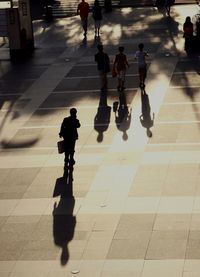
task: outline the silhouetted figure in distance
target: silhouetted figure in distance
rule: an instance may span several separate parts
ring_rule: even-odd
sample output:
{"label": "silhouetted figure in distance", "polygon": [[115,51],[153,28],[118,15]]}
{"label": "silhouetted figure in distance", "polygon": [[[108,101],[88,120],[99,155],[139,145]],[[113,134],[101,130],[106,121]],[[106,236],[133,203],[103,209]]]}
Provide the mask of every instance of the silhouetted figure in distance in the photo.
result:
{"label": "silhouetted figure in distance", "polygon": [[190,53],[193,47],[193,22],[192,24],[190,16],[187,16],[183,25],[183,32],[184,32],[183,36],[185,39],[185,51],[188,53]]}
{"label": "silhouetted figure in distance", "polygon": [[147,74],[147,70],[146,57],[148,57],[148,53],[145,51],[144,50],[144,44],[142,43],[141,42],[138,46],[138,51],[136,51],[135,55],[135,59],[137,59],[138,63],[138,69],[140,84],[139,82],[139,87],[144,88],[145,86],[145,81]]}
{"label": "silhouetted figure in distance", "polygon": [[110,72],[110,63],[109,56],[103,50],[103,44],[102,46],[101,44],[97,46],[98,52],[99,53],[96,53],[94,58],[96,63],[97,63],[97,69],[98,69],[101,82],[101,92],[105,92],[107,89],[107,83],[108,85],[107,76],[108,72]]}
{"label": "silhouetted figure in distance", "polygon": [[88,16],[90,8],[88,3],[84,0],[83,0],[78,4],[77,11],[77,15],[79,14],[81,19],[81,23],[84,31],[84,37],[88,36],[87,35],[88,21]]}
{"label": "silhouetted figure in distance", "polygon": [[93,11],[92,9],[94,22],[95,30],[95,38],[96,36],[99,37],[100,35],[100,30],[102,18],[102,9],[100,5],[98,0],[95,0],[94,2]]}

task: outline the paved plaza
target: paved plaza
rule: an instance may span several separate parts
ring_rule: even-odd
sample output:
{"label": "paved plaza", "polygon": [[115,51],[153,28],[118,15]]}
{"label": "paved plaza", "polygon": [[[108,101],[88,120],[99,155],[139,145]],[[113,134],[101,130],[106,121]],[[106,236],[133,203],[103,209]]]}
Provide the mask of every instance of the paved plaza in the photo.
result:
{"label": "paved plaza", "polygon": [[[0,158],[0,277],[66,277],[70,276],[93,277],[199,277],[200,273],[200,70],[199,56],[187,56],[184,50],[184,40],[182,30],[186,15],[193,17],[198,11],[195,4],[173,6],[170,18],[154,7],[116,9],[103,17],[100,42],[94,39],[93,23],[91,18],[87,40],[83,40],[79,17],[56,19],[51,25],[39,20],[34,22],[35,50],[31,59],[23,64],[10,64],[9,53],[6,43],[0,47],[0,139],[1,143]],[[113,61],[119,45],[123,45],[130,64],[127,74],[125,93],[119,96],[117,89],[117,80],[109,75],[109,88],[107,94],[101,94],[98,74],[94,60],[94,55],[97,51],[96,47],[99,42],[103,43],[105,50]],[[64,117],[69,115],[70,107],[76,107],[81,125],[75,156],[76,163],[73,170],[63,177],[64,156],[57,153],[57,144],[60,125]],[[146,83],[146,95],[142,95],[138,85],[137,64],[133,57],[139,42],[145,43],[145,49],[149,52],[148,63],[148,75]],[[73,197],[63,197],[69,194],[70,187],[73,191]],[[148,127],[152,133],[152,137],[147,136]]]}

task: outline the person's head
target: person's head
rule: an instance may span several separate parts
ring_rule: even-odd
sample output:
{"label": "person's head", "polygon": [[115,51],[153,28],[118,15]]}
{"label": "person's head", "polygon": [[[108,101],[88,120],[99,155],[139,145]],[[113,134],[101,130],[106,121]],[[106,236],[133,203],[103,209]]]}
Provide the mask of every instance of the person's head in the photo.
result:
{"label": "person's head", "polygon": [[124,51],[124,47],[122,46],[121,45],[118,49],[120,53],[123,53]]}
{"label": "person's head", "polygon": [[76,117],[77,111],[75,108],[71,108],[70,110],[70,114],[72,117]]}
{"label": "person's head", "polygon": [[123,133],[123,137],[122,135],[124,141],[128,140],[128,135],[125,130]]}
{"label": "person's head", "polygon": [[98,52],[103,52],[103,45],[101,44],[100,43],[97,47],[97,49],[100,51]]}
{"label": "person's head", "polygon": [[185,21],[186,23],[190,23],[191,21],[191,17],[189,16],[187,16]]}
{"label": "person's head", "polygon": [[139,50],[142,51],[143,51],[144,48],[144,44],[142,43],[141,42],[138,46]]}
{"label": "person's head", "polygon": [[99,132],[97,138],[97,142],[100,143],[103,141],[103,132]]}
{"label": "person's head", "polygon": [[150,129],[148,127],[147,130],[147,135],[148,137],[152,137],[152,133]]}

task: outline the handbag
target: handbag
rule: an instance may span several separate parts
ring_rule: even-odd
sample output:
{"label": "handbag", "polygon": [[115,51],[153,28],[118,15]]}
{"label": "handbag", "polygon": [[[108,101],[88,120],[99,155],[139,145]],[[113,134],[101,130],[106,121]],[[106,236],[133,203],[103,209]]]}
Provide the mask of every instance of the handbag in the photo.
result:
{"label": "handbag", "polygon": [[58,153],[61,154],[65,152],[65,145],[64,140],[59,141],[57,143]]}

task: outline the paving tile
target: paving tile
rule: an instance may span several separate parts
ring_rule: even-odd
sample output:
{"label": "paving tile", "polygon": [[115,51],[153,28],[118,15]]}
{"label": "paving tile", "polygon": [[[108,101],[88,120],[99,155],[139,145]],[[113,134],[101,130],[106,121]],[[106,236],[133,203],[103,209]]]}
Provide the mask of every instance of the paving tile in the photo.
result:
{"label": "paving tile", "polygon": [[117,237],[117,233],[121,231],[123,231],[127,232],[127,236],[129,234],[129,230],[136,231],[151,231],[153,228],[154,221],[155,219],[155,215],[153,214],[144,214],[140,215],[136,214],[123,214],[125,215],[121,215],[119,222],[116,229],[115,237]]}
{"label": "paving tile", "polygon": [[17,215],[25,215],[23,214],[30,215],[38,215],[43,213],[48,204],[50,200],[48,199],[43,198],[39,199],[40,198],[36,199],[24,199],[20,200],[13,211],[12,210],[12,215],[16,216]]}
{"label": "paving tile", "polygon": [[0,261],[0,271],[2,275],[3,273],[4,272],[9,274],[13,269],[13,266],[14,268],[16,262],[14,261]]}
{"label": "paving tile", "polygon": [[147,259],[144,264],[144,268],[141,276],[144,277],[150,277],[162,275],[162,276],[166,276],[181,277],[182,275],[184,263],[183,260],[178,260],[178,259],[174,261],[165,259],[165,260],[148,261]]}
{"label": "paving tile", "polygon": [[180,104],[181,103],[186,103],[190,104],[192,103],[191,96],[194,95],[196,101],[199,101],[200,97],[198,93],[198,88],[192,87],[188,87],[176,88],[170,87],[165,96],[165,102],[172,103],[172,104],[176,103]]}
{"label": "paving tile", "polygon": [[192,214],[191,217],[190,230],[199,231],[200,229],[200,220],[198,212],[197,214]]}
{"label": "paving tile", "polygon": [[124,212],[127,213],[147,214],[147,213],[151,214],[156,212],[159,206],[159,197],[131,197],[133,198],[129,198],[126,200]]}
{"label": "paving tile", "polygon": [[179,126],[172,124],[161,124],[157,125],[153,132],[153,136],[151,140],[151,143],[175,143],[177,139],[179,132],[180,126]]}
{"label": "paving tile", "polygon": [[129,197],[157,197],[161,196],[164,184],[164,181],[153,181],[149,180],[151,181],[139,181],[133,182],[133,183],[129,192]]}
{"label": "paving tile", "polygon": [[4,239],[5,241],[12,238],[12,240],[17,241],[17,240],[22,241],[26,241],[30,239],[31,239],[33,233],[36,227],[37,223],[33,222],[13,223],[9,223],[7,221],[1,229],[1,239]]}
{"label": "paving tile", "polygon": [[107,256],[107,259],[144,259],[145,255],[148,245],[151,234],[151,232],[149,231],[132,231],[130,235],[132,237],[129,239],[130,238],[113,239]]}
{"label": "paving tile", "polygon": [[183,117],[183,113],[185,112],[186,108],[186,106],[184,105],[175,105],[177,106],[171,105],[162,105],[158,114],[159,120],[159,121],[164,122],[168,122],[170,121],[172,123],[176,121],[181,121]]}
{"label": "paving tile", "polygon": [[176,230],[184,230],[188,231],[191,228],[190,223],[191,219],[191,215],[189,214],[157,214],[155,218],[154,227],[153,225],[153,230],[159,231]]}
{"label": "paving tile", "polygon": [[15,93],[13,94],[19,93],[23,93],[33,84],[34,80],[23,80],[17,79],[19,80],[12,80],[12,82],[9,80],[1,80],[0,83],[0,92],[6,94]]}
{"label": "paving tile", "polygon": [[47,276],[50,277],[52,277],[56,275],[58,277],[71,277],[72,275],[72,273],[71,272],[67,272],[53,271],[54,272],[49,272]]}
{"label": "paving tile", "polygon": [[170,214],[168,213],[174,214],[178,213],[187,214],[189,213],[190,214],[193,208],[193,204],[194,200],[193,197],[189,198],[190,197],[175,197],[171,198],[167,197],[162,197],[158,206],[158,213],[163,213]]}
{"label": "paving tile", "polygon": [[[102,271],[102,276],[135,276],[133,277],[140,276],[141,274],[141,272],[143,267],[144,261],[142,260],[132,260],[126,259],[128,260],[106,260]],[[115,274],[117,275],[114,275]]]}
{"label": "paving tile", "polygon": [[1,272],[0,271],[1,277],[7,277],[11,274],[8,272]]}
{"label": "paving tile", "polygon": [[198,276],[200,267],[200,264],[199,259],[186,259],[184,264],[184,268],[183,275],[185,277],[194,277]]}
{"label": "paving tile", "polygon": [[42,276],[46,277],[48,273],[46,272],[37,272],[35,269],[34,272],[31,272],[31,271],[27,269],[27,271],[25,272],[13,272],[8,276],[17,277],[24,277],[28,275],[28,276],[32,277],[36,276],[34,277],[44,277]]}
{"label": "paving tile", "polygon": [[9,173],[9,176],[6,177],[0,187],[0,188],[2,192],[6,192],[6,188],[8,191],[10,187],[13,192],[17,192],[17,191],[22,189],[24,192],[27,187],[28,187],[39,171],[39,168],[32,168],[28,169],[13,169],[8,171],[7,169],[3,169],[1,170]]}
{"label": "paving tile", "polygon": [[186,247],[187,243],[188,235],[188,231],[182,230],[177,230],[179,231],[173,230],[174,231],[169,230],[171,231],[153,231],[151,236],[146,255],[146,259],[150,260],[157,259],[183,259],[185,256]]}
{"label": "paving tile", "polygon": [[200,239],[199,241],[200,236],[199,238],[200,232],[195,230],[194,231],[190,231],[189,234],[187,246],[186,253],[186,259],[199,259],[200,254],[199,247]]}
{"label": "paving tile", "polygon": [[9,216],[13,211],[19,202],[19,200],[14,200],[14,199],[12,200],[1,200],[0,203],[0,216]]}

